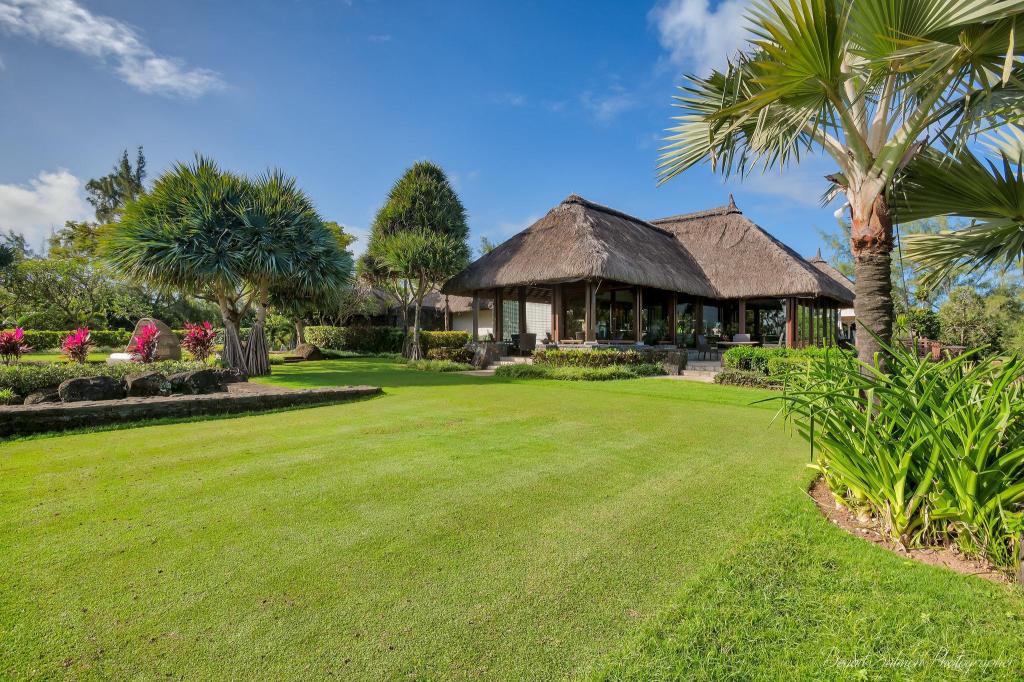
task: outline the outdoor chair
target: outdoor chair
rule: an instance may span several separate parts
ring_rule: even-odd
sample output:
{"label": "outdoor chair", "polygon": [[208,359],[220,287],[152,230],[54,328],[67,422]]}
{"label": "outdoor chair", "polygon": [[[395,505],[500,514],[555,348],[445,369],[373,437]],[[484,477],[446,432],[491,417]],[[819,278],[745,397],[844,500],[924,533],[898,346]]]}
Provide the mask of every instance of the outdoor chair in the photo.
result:
{"label": "outdoor chair", "polygon": [[706,360],[709,354],[714,354],[716,360],[718,357],[718,350],[717,343],[710,343],[705,335],[697,335],[696,340],[696,350],[698,354],[698,360],[702,354]]}
{"label": "outdoor chair", "polygon": [[532,354],[536,347],[536,333],[522,333],[518,335],[518,350],[523,354]]}

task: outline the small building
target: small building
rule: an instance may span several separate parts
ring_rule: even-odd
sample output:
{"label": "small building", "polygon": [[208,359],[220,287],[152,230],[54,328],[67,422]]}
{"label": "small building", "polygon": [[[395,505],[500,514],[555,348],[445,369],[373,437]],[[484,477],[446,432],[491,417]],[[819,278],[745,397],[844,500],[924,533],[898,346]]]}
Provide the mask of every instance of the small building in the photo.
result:
{"label": "small building", "polygon": [[852,307],[854,296],[852,283],[818,256],[807,260],[749,220],[730,198],[729,204],[715,209],[646,221],[572,194],[533,224],[475,261],[443,286],[441,294],[461,298],[460,306],[469,307],[469,332],[478,340],[487,321],[496,339],[509,340],[523,330],[561,344],[633,344],[693,346],[699,335],[730,340],[748,334],[751,342],[794,347],[836,343],[840,338],[840,309]]}

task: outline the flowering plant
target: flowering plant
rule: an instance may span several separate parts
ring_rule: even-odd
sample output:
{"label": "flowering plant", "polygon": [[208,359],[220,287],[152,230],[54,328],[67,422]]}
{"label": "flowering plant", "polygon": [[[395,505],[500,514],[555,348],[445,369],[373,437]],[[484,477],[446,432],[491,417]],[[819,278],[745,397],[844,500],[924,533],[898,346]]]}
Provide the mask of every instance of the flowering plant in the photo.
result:
{"label": "flowering plant", "polygon": [[142,327],[133,338],[127,350],[134,362],[149,363],[154,362],[157,348],[157,339],[160,333],[154,324],[149,324]]}
{"label": "flowering plant", "polygon": [[185,323],[186,334],[181,343],[182,347],[186,349],[196,361],[205,362],[214,351],[215,339],[216,335],[209,321],[205,321],[201,324]]}
{"label": "flowering plant", "polygon": [[63,353],[69,360],[80,363],[85,363],[89,353],[93,345],[89,328],[79,328],[67,336],[64,341],[61,348]]}
{"label": "flowering plant", "polygon": [[31,350],[24,338],[24,330],[20,327],[12,331],[8,330],[0,331],[0,357],[5,365],[9,365],[19,360],[21,355]]}

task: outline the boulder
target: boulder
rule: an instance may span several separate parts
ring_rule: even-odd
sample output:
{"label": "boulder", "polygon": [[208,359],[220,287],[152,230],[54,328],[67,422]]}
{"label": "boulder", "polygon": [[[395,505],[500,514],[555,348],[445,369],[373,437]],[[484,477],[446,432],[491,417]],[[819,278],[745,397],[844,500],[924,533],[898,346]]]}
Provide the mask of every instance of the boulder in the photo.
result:
{"label": "boulder", "polygon": [[148,372],[126,376],[124,380],[128,397],[138,397],[167,396],[171,394],[171,382],[162,373],[156,372]]}
{"label": "boulder", "polygon": [[492,364],[496,363],[506,352],[506,348],[505,344],[489,342],[480,342],[466,346],[473,351],[472,366],[476,369],[486,369]]}
{"label": "boulder", "polygon": [[90,377],[74,378],[66,380],[59,385],[58,392],[61,401],[66,403],[71,402],[111,400],[123,398],[125,394],[123,384],[119,380],[105,376]]}
{"label": "boulder", "polygon": [[668,351],[655,351],[653,358],[654,362],[661,364],[666,374],[673,375],[679,375],[686,369],[688,357],[686,350],[670,350]]}
{"label": "boulder", "polygon": [[298,344],[292,353],[292,355],[308,361],[323,359],[323,354],[317,346],[307,343],[301,343],[303,344]]}
{"label": "boulder", "polygon": [[171,360],[180,360],[182,356],[180,344],[177,337],[171,329],[166,324],[159,320],[151,318],[141,318],[137,324],[133,333],[133,339],[143,327],[151,324],[156,326],[158,331],[157,342],[157,347],[154,359],[156,361]]}
{"label": "boulder", "polygon": [[219,370],[211,368],[192,370],[174,374],[168,377],[173,393],[198,394],[206,394],[224,391],[226,384]]}
{"label": "boulder", "polygon": [[234,383],[247,382],[247,375],[241,370],[236,368],[232,369],[214,368],[213,370],[221,380],[223,384],[229,384]]}
{"label": "boulder", "polygon": [[24,404],[29,405],[48,403],[59,403],[61,400],[57,387],[50,387],[37,390],[28,394],[24,400]]}

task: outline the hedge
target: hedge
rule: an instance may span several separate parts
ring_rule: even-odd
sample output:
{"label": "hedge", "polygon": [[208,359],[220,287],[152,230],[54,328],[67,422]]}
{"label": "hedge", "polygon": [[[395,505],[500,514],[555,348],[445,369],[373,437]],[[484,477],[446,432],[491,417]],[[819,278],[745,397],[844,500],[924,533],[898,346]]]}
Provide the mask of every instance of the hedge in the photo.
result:
{"label": "hedge", "polygon": [[806,362],[811,358],[822,357],[830,353],[845,353],[850,352],[831,347],[810,347],[797,349],[784,347],[774,348],[740,346],[728,349],[722,354],[724,368],[755,372],[766,376],[773,375],[772,364],[784,373],[793,368],[794,363],[787,363],[784,359],[792,359],[796,362]]}
{"label": "hedge", "polygon": [[774,389],[778,389],[782,387],[782,379],[768,376],[760,372],[729,368],[723,370],[716,375],[714,380],[716,384],[740,386],[755,388]]}
{"label": "hedge", "polygon": [[540,349],[534,352],[533,357],[535,364],[557,367],[610,367],[627,365],[651,364],[651,353],[630,349],[625,350],[613,349]]}
{"label": "hedge", "polygon": [[474,355],[474,351],[466,346],[453,348],[445,347],[430,348],[426,353],[426,357],[431,360],[446,360],[458,363],[467,364],[472,362]]}
{"label": "hedge", "polygon": [[128,375],[144,372],[156,371],[168,375],[174,373],[206,367],[201,363],[178,361],[165,361],[146,364],[127,362],[112,364],[47,363],[43,364],[32,364],[24,363],[7,366],[0,366],[0,389],[9,389],[23,397],[36,390],[57,385],[70,378],[98,376],[108,376],[120,379]]}
{"label": "hedge", "polygon": [[631,379],[664,374],[664,370],[660,364],[644,363],[631,365],[585,366],[559,366],[540,364],[515,364],[499,366],[494,372],[497,377],[516,379],[531,379],[542,378],[569,381],[595,381]]}
{"label": "hedge", "polygon": [[427,354],[433,349],[446,348],[461,348],[467,345],[470,340],[470,333],[463,331],[424,331],[420,330],[420,345],[424,353]]}
{"label": "hedge", "polygon": [[336,350],[347,350],[368,353],[394,353],[401,352],[405,335],[401,328],[382,326],[353,326],[347,327],[325,326],[310,326],[305,329],[306,341],[321,348]]}
{"label": "hedge", "polygon": [[[29,346],[38,351],[60,348],[67,337],[72,331],[24,330],[25,339]],[[117,348],[126,346],[131,342],[132,332],[127,330],[90,330],[91,342],[97,347]]]}

